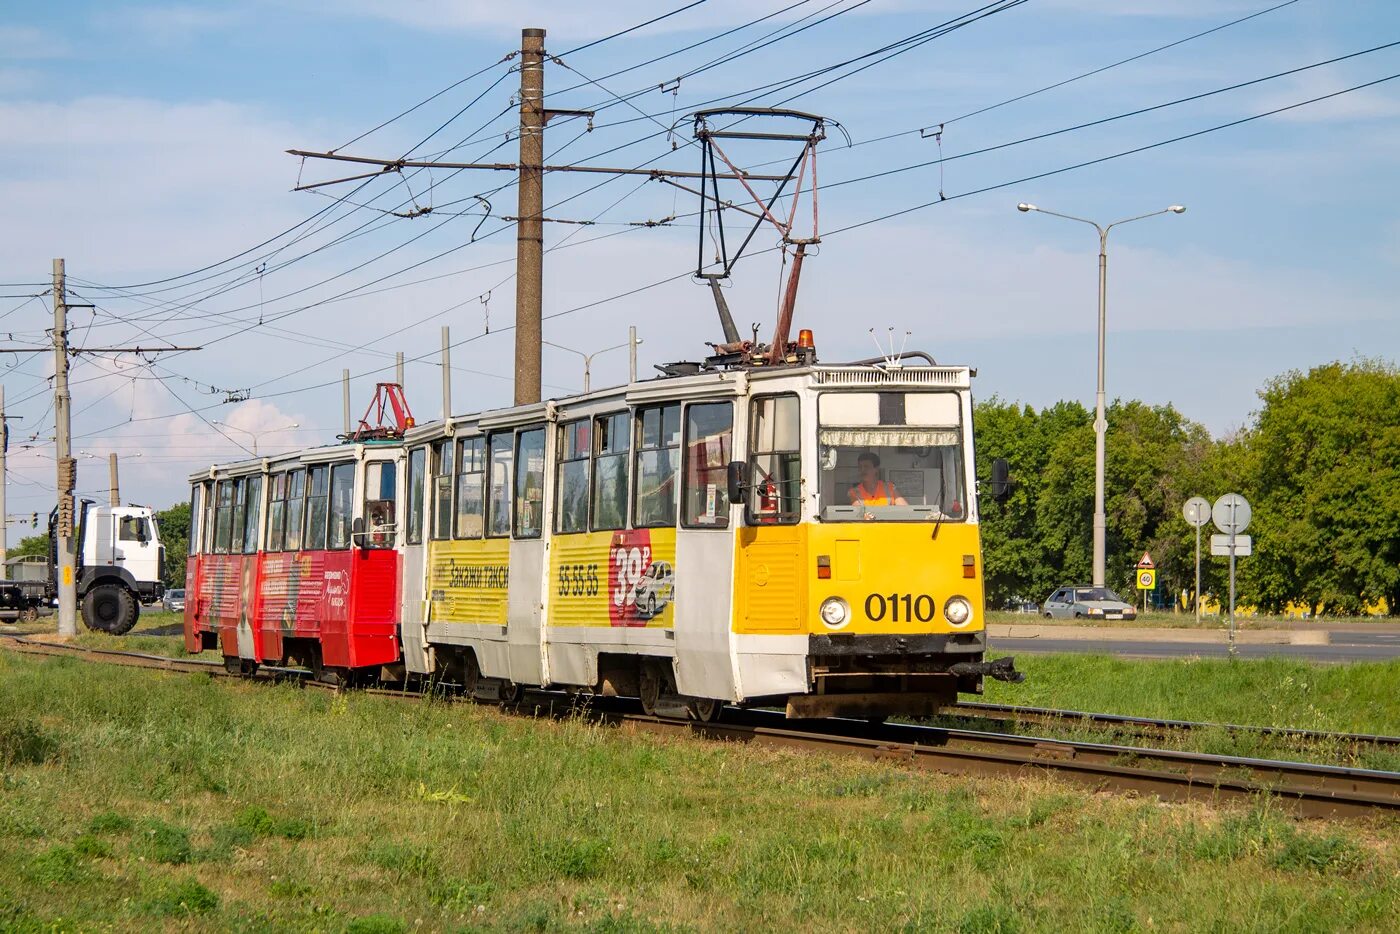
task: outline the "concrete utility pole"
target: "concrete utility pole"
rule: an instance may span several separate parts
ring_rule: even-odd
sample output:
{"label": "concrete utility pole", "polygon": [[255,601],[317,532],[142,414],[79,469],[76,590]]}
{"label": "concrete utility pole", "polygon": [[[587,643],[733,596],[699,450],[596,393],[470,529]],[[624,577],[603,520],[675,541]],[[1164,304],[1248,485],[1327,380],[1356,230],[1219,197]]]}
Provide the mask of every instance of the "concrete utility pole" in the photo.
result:
{"label": "concrete utility pole", "polygon": [[1093,522],[1093,553],[1092,582],[1094,587],[1103,587],[1105,583],[1106,549],[1105,465],[1105,440],[1107,424],[1105,410],[1106,289],[1107,243],[1109,233],[1113,227],[1139,220],[1169,213],[1184,214],[1185,206],[1172,205],[1165,209],[1101,225],[1094,221],[1043,209],[1035,205],[1022,202],[1017,207],[1020,212],[1037,212],[1091,225],[1098,231],[1100,248],[1098,256],[1098,311],[1095,437],[1095,504]]}
{"label": "concrete utility pole", "polygon": [[56,581],[58,600],[58,635],[63,636],[77,636],[76,559],[74,537],[74,510],[73,493],[76,481],[76,463],[71,455],[71,398],[68,385],[67,307],[65,293],[65,260],[56,257],[53,261],[53,283],[52,287],[54,315],[53,338],[55,363],[54,382],[55,443],[58,510],[56,533],[57,543]]}
{"label": "concrete utility pole", "polygon": [[119,490],[118,473],[118,455],[114,452],[109,454],[109,483],[110,501],[112,506],[121,506]]}
{"label": "concrete utility pole", "polygon": [[637,379],[637,346],[639,342],[637,336],[637,330],[635,326],[629,326],[629,383],[635,383]]}
{"label": "concrete utility pole", "polygon": [[343,432],[347,437],[351,432],[351,406],[350,383],[350,373],[349,369],[343,369],[342,374],[343,420]]}
{"label": "concrete utility pole", "polygon": [[446,326],[441,326],[441,335],[442,397],[442,415],[444,422],[450,417],[452,401],[451,392],[450,361],[450,328]]}
{"label": "concrete utility pole", "polygon": [[542,278],[543,237],[543,137],[546,118],[544,107],[544,29],[528,28],[522,30],[522,53],[520,71],[520,105],[515,354],[516,372],[514,401],[516,405],[538,402],[541,398]]}
{"label": "concrete utility pole", "polygon": [[395,366],[396,364],[396,377],[395,381],[402,389],[404,385],[405,373],[405,361],[404,352],[396,352]]}

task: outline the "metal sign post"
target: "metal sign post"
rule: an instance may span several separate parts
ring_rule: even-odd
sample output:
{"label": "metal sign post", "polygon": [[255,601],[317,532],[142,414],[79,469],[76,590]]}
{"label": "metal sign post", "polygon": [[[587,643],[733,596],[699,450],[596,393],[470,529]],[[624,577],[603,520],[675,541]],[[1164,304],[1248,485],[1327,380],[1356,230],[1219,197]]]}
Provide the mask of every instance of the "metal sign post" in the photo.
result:
{"label": "metal sign post", "polygon": [[1190,497],[1183,507],[1183,515],[1186,521],[1195,528],[1196,535],[1195,550],[1195,583],[1194,598],[1196,621],[1199,626],[1201,619],[1201,528],[1211,520],[1211,504],[1201,496]]}
{"label": "metal sign post", "polygon": [[1217,528],[1228,537],[1229,571],[1229,653],[1232,658],[1236,656],[1237,651],[1235,639],[1236,623],[1235,617],[1236,605],[1236,578],[1237,536],[1247,528],[1252,517],[1252,508],[1242,495],[1231,493],[1221,497],[1216,501],[1212,509],[1212,518]]}

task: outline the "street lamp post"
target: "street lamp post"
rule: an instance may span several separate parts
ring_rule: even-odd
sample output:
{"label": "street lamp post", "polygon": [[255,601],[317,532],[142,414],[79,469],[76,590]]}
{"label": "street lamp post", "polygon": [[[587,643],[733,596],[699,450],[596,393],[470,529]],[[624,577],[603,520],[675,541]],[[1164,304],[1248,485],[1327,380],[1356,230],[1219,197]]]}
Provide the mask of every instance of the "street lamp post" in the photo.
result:
{"label": "street lamp post", "polygon": [[540,343],[581,356],[584,362],[583,393],[590,392],[591,374],[591,363],[594,357],[613,350],[634,347],[644,342],[641,338],[635,338],[621,344],[605,348],[586,354],[573,348],[551,342],[543,339]]}
{"label": "street lamp post", "polygon": [[[258,457],[258,434],[252,431],[234,426],[225,422],[215,420],[212,424],[243,433],[249,435],[252,440],[252,453],[255,458]],[[270,433],[289,430],[299,428],[299,423],[293,423],[269,430],[264,433]]]}
{"label": "street lamp post", "polygon": [[1168,213],[1181,214],[1187,209],[1181,205],[1172,205],[1164,209],[1102,225],[1091,220],[1046,210],[1025,202],[1017,205],[1020,212],[1037,212],[1091,225],[1099,233],[1099,289],[1097,355],[1096,415],[1094,424],[1096,439],[1095,462],[1095,507],[1093,525],[1093,587],[1103,587],[1105,582],[1106,546],[1105,474],[1105,435],[1106,431],[1105,400],[1106,269],[1107,263],[1106,252],[1108,233],[1115,226]]}

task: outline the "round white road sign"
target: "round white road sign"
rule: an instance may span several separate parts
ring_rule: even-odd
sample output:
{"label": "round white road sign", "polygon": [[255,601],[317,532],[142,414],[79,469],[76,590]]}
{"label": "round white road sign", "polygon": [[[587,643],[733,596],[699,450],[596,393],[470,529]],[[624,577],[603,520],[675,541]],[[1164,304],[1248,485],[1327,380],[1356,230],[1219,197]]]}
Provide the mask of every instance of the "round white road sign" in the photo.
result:
{"label": "round white road sign", "polygon": [[1252,510],[1247,500],[1239,494],[1229,493],[1217,499],[1212,509],[1212,517],[1215,525],[1224,534],[1240,534],[1247,528],[1252,517]]}
{"label": "round white road sign", "polygon": [[1187,523],[1194,527],[1199,528],[1204,526],[1211,521],[1211,504],[1202,497],[1196,496],[1187,500],[1183,506],[1183,515]]}

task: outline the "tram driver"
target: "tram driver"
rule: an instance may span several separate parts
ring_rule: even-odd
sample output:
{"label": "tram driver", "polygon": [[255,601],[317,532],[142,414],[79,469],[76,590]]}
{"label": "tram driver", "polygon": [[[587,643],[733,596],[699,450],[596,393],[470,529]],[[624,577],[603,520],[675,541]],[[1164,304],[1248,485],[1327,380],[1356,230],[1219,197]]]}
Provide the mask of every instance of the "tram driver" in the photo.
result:
{"label": "tram driver", "polygon": [[880,478],[880,456],[873,451],[867,449],[858,456],[859,483],[848,490],[852,506],[869,506],[908,505],[907,501],[899,494],[891,482]]}

